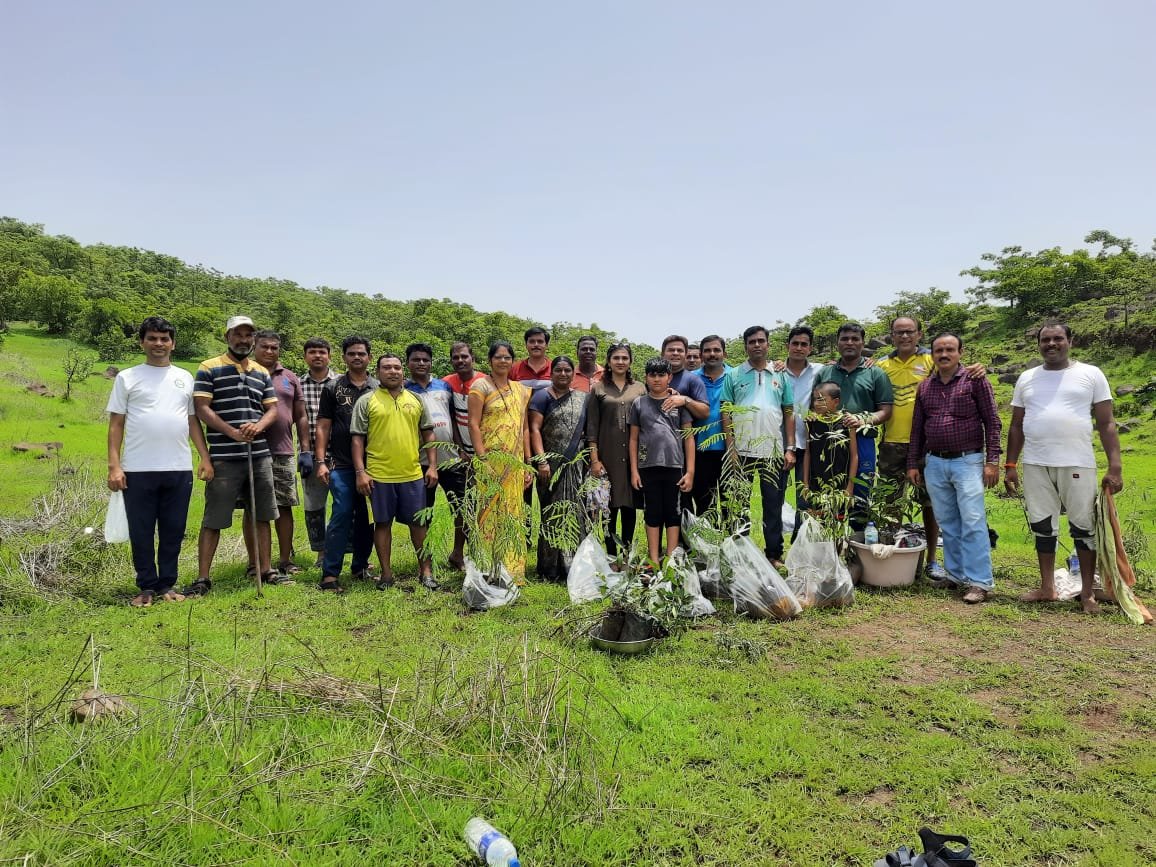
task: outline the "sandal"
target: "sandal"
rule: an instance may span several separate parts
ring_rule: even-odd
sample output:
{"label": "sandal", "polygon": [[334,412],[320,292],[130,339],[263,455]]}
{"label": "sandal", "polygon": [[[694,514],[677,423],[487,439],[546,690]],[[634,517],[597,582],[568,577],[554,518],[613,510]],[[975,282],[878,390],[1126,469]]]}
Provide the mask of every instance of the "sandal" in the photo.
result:
{"label": "sandal", "polygon": [[255,579],[257,575],[257,565],[250,563],[247,567],[245,573],[245,578]]}
{"label": "sandal", "polygon": [[280,563],[278,568],[281,573],[287,575],[293,575],[301,573],[303,569],[292,562]]}
{"label": "sandal", "polygon": [[148,607],[152,605],[155,594],[153,590],[142,590],[137,596],[130,600],[130,607]]}
{"label": "sandal", "polygon": [[267,585],[280,586],[290,586],[296,583],[292,578],[276,570],[269,570],[262,575],[262,583]]}
{"label": "sandal", "polygon": [[922,857],[916,854],[913,850],[906,846],[902,846],[895,852],[889,853],[882,859],[876,861],[873,867],[924,867],[924,861]]}
{"label": "sandal", "polygon": [[[918,834],[925,850],[923,856],[927,867],[976,867],[976,863],[972,858],[968,839],[962,836],[938,834],[925,827],[918,830]],[[962,850],[954,850],[947,847],[947,842],[963,844]]]}
{"label": "sandal", "polygon": [[183,596],[194,598],[206,595],[211,589],[211,581],[207,579],[198,579],[181,592]]}
{"label": "sandal", "polygon": [[319,589],[323,592],[330,592],[339,595],[345,593],[345,588],[340,585],[337,578],[331,578],[328,580],[322,580],[319,584]]}

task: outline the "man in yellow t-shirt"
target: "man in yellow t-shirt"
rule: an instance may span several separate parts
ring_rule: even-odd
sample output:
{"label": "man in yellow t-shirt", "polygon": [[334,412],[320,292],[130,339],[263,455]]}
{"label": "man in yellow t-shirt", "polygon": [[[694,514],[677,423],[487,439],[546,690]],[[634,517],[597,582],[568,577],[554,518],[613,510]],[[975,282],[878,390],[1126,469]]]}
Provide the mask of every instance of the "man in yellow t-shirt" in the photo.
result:
{"label": "man in yellow t-shirt", "polygon": [[[887,423],[879,449],[876,468],[877,476],[892,480],[897,485],[896,494],[907,484],[907,458],[917,389],[919,384],[936,370],[935,362],[928,349],[918,345],[923,335],[920,322],[915,317],[899,316],[891,320],[890,331],[894,350],[876,363],[885,372],[891,382],[894,394],[893,412]],[[948,578],[946,571],[935,559],[939,530],[926,489],[918,486],[916,492],[922,508],[924,526],[927,538],[927,564],[925,573],[931,581],[942,581]]]}
{"label": "man in yellow t-shirt", "polygon": [[355,405],[351,421],[352,454],[358,492],[370,498],[374,521],[374,541],[381,567],[378,589],[388,589],[394,582],[391,563],[392,526],[394,519],[409,526],[411,538],[418,556],[421,584],[432,591],[437,589],[430,558],[421,556],[428,528],[417,520],[418,512],[425,508],[426,496],[424,487],[436,487],[438,478],[436,449],[428,449],[429,465],[424,474],[420,462],[422,445],[433,441],[434,425],[422,401],[404,387],[405,375],[401,359],[395,354],[388,353],[378,358],[377,373],[380,388],[361,397]]}

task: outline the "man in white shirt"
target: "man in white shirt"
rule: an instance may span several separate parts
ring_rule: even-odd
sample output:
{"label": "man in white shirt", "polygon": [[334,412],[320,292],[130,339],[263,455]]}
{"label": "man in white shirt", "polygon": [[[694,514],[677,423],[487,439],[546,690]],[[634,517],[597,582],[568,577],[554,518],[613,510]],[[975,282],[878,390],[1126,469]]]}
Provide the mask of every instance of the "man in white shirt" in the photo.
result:
{"label": "man in white shirt", "polygon": [[1061,509],[1067,510],[1070,534],[1080,563],[1082,583],[1080,602],[1086,614],[1099,611],[1094,599],[1096,464],[1091,437],[1094,422],[1109,465],[1102,484],[1115,493],[1123,488],[1121,454],[1109,384],[1098,367],[1069,359],[1072,330],[1064,323],[1049,321],[1040,328],[1037,339],[1044,365],[1023,372],[1014,386],[1005,468],[1005,486],[1013,495],[1021,488],[1017,464],[1022,452],[1024,465],[1023,490],[1030,526],[1035,538],[1042,586],[1020,597],[1023,602],[1055,601],[1054,570]]}
{"label": "man in white shirt", "polygon": [[175,343],[175,327],[165,319],[155,316],[145,319],[137,332],[146,361],[117,374],[107,408],[109,414],[107,487],[112,491],[123,491],[138,593],[130,603],[135,607],[149,607],[155,598],[181,602],[185,597],[173,590],[177,580],[178,560],[185,529],[192,486],[192,461],[188,443],[191,438],[200,458],[198,479],[212,480],[213,469],[203,431],[195,416],[192,375],[170,363]]}

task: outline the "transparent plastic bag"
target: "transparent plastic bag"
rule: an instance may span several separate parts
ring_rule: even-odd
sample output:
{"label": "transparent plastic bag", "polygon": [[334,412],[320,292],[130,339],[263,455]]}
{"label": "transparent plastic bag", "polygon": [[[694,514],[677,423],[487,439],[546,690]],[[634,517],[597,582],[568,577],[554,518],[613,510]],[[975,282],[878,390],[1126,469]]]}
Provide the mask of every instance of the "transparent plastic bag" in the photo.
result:
{"label": "transparent plastic bag", "polygon": [[783,579],[749,538],[745,536],[731,536],[723,542],[721,548],[721,561],[724,573],[728,578],[736,613],[744,613],[755,619],[789,620],[802,612],[802,607]]}
{"label": "transparent plastic bag", "polygon": [[707,535],[712,529],[707,521],[688,510],[684,510],[682,516],[682,528],[681,537],[696,560],[707,568],[718,567],[720,552],[719,545],[710,540]]}
{"label": "transparent plastic bag", "polygon": [[105,520],[103,535],[106,543],[124,543],[129,541],[129,528],[123,492],[118,490],[111,493]]}
{"label": "transparent plastic bag", "polygon": [[813,607],[843,607],[853,602],[854,594],[851,576],[833,540],[824,538],[822,526],[814,517],[806,515],[800,530],[787,555],[785,563],[787,571],[786,583],[804,608]]}
{"label": "transparent plastic bag", "polygon": [[574,553],[567,576],[567,588],[571,601],[575,603],[602,599],[607,581],[612,571],[607,553],[595,535],[591,533],[584,538]]}
{"label": "transparent plastic bag", "polygon": [[669,564],[686,594],[691,597],[689,602],[680,612],[683,617],[694,618],[712,615],[716,613],[715,606],[703,595],[697,569],[680,546],[670,555]]}
{"label": "transparent plastic bag", "polygon": [[482,611],[511,604],[519,597],[520,591],[504,566],[499,565],[495,582],[489,580],[473,562],[467,559],[466,564],[466,574],[463,586],[463,599],[470,609]]}

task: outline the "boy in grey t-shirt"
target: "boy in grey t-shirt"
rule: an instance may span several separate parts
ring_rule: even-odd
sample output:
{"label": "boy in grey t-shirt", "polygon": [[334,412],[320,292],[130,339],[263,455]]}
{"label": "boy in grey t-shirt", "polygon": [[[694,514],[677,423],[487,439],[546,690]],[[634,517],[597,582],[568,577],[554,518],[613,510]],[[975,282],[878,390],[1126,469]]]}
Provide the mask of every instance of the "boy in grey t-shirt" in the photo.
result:
{"label": "boy in grey t-shirt", "polygon": [[646,394],[634,400],[629,410],[628,421],[630,428],[629,450],[632,485],[644,494],[644,514],[649,555],[652,564],[657,568],[662,530],[666,529],[666,555],[670,554],[678,544],[680,519],[679,492],[690,492],[693,483],[695,448],[689,411],[682,407],[662,411],[663,402],[670,396],[670,365],[666,360],[655,358],[646,363]]}

